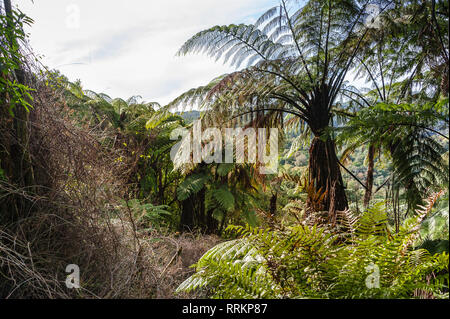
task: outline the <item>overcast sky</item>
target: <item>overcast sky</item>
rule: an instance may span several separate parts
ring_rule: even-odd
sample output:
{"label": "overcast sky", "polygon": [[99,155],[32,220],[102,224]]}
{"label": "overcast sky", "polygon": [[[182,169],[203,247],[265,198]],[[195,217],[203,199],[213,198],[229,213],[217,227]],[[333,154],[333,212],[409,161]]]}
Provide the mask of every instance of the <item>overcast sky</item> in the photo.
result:
{"label": "overcast sky", "polygon": [[100,0],[21,0],[18,7],[36,21],[29,30],[31,43],[36,54],[42,55],[42,62],[51,69],[57,68],[72,81],[80,78],[84,88],[108,94],[112,97],[127,98],[134,95],[141,95],[145,101],[155,101],[164,105],[188,89],[205,84],[215,77],[233,70],[205,56],[195,55],[180,57],[174,56],[183,43],[197,32],[216,25],[251,23],[269,8],[278,4],[278,0],[134,0],[122,1]]}

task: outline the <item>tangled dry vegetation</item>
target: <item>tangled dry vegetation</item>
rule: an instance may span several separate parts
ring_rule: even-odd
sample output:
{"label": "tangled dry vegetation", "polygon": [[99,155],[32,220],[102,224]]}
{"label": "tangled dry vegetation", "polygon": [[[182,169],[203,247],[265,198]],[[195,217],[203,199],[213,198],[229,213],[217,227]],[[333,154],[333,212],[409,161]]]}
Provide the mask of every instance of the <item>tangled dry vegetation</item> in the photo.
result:
{"label": "tangled dry vegetation", "polygon": [[[172,235],[156,229],[142,233],[137,229],[131,212],[126,209],[117,210],[119,200],[127,198],[129,174],[132,170],[131,164],[124,161],[116,161],[122,152],[119,148],[108,147],[115,138],[108,131],[83,128],[70,118],[70,114],[63,101],[54,91],[46,87],[39,87],[35,92],[33,109],[30,113],[28,143],[26,147],[29,151],[32,172],[36,186],[26,190],[0,180],[0,206],[3,210],[20,211],[21,215],[0,224],[0,298],[174,298],[183,296],[174,294],[174,289],[194,271],[189,266],[199,259],[204,252],[218,242],[218,238],[190,234]],[[80,269],[81,289],[68,289],[65,284],[67,274],[65,270],[68,264],[77,264]],[[0,123],[2,146],[13,141],[18,141],[8,123]],[[15,209],[18,203],[27,210]]]}

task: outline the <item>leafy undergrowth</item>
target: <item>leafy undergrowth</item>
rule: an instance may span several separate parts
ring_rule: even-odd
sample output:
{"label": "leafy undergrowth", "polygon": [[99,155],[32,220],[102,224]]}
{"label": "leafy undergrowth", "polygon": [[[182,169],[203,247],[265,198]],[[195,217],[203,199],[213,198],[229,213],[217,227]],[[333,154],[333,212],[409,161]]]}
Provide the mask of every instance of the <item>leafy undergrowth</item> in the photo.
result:
{"label": "leafy undergrowth", "polygon": [[387,222],[387,216],[381,205],[376,205],[360,216],[356,216],[348,211],[341,215],[341,224],[345,231],[338,232],[326,226],[295,225],[281,230],[275,230],[238,226],[230,226],[228,230],[240,236],[240,238],[221,243],[207,252],[196,264],[196,273],[181,284],[176,291],[185,292],[209,289],[214,298],[421,298],[448,298],[449,275],[448,271],[449,257],[447,251],[431,255],[426,249],[413,249],[414,243],[418,240],[421,223],[430,213],[434,203],[441,193],[436,193],[427,200],[428,205],[417,210],[415,216],[405,221],[398,233],[392,233]]}

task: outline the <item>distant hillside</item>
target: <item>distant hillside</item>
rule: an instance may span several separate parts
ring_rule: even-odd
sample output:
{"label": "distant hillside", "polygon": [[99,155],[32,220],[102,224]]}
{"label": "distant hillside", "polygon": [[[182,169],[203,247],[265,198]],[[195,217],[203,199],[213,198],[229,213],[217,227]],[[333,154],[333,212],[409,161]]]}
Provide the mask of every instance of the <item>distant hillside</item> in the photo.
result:
{"label": "distant hillside", "polygon": [[179,115],[188,123],[190,123],[199,118],[200,118],[200,112],[195,110],[193,111],[181,112],[177,112],[175,113]]}

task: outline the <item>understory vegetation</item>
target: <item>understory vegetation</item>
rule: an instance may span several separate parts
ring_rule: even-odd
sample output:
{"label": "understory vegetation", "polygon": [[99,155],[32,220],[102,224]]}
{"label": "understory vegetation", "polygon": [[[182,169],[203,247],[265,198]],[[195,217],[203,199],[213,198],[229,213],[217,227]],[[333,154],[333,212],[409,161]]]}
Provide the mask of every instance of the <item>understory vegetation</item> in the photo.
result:
{"label": "understory vegetation", "polygon": [[[191,36],[177,54],[202,53],[236,68],[235,72],[219,76],[203,86],[187,91],[167,105],[145,101],[138,95],[123,100],[84,88],[80,79],[72,82],[58,70],[49,70],[34,55],[23,27],[32,27],[33,20],[3,0],[0,9],[0,298],[445,298],[449,298],[449,201],[448,0],[408,1],[282,0],[252,24],[215,26]],[[176,161],[180,143],[177,129],[193,133],[196,120],[202,120],[202,128],[251,128],[278,129],[277,173],[263,174],[260,162],[239,161],[251,151],[233,151],[232,163],[203,161],[186,163]],[[66,266],[77,265],[80,270],[80,289],[68,289]],[[203,153],[209,145],[203,140]],[[375,14],[367,9],[376,5]],[[272,142],[267,137],[264,148]]]}

